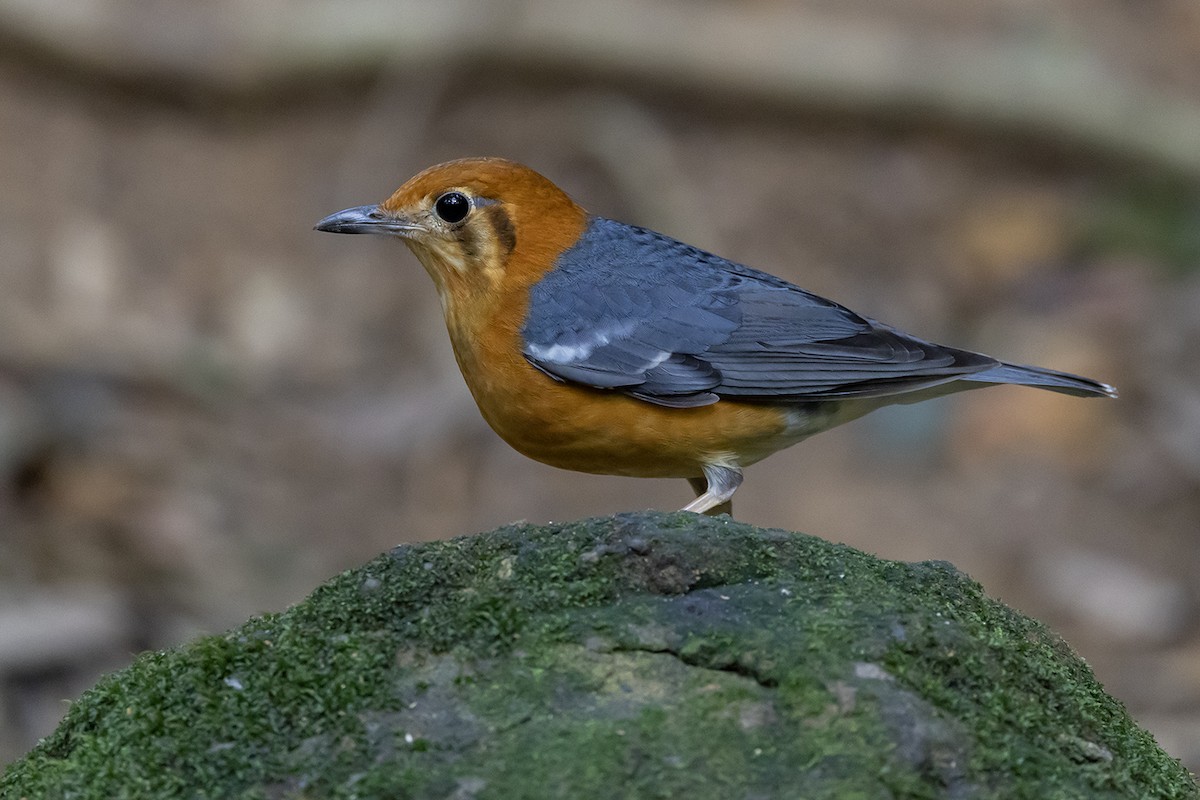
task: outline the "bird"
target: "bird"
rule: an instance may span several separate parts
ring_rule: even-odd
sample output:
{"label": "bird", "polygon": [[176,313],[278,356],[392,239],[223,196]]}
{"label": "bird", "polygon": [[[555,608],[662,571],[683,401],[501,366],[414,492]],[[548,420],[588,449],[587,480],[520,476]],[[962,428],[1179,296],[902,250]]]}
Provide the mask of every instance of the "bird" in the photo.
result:
{"label": "bird", "polygon": [[996,384],[1017,384],[1085,397],[1116,397],[1113,386],[1065,372],[1004,362],[990,356],[926,341],[809,292],[781,278],[707,252],[652,230],[590,214],[550,180],[518,162],[488,156],[435,164],[411,178],[382,203],[346,208],[316,222],[318,232],[392,236],[404,242],[434,281],[457,363],[483,417],[502,439],[529,458],[560,468],[595,474],[688,479],[697,497],[682,510],[708,514],[729,513],[745,468],[782,449],[879,408]]}

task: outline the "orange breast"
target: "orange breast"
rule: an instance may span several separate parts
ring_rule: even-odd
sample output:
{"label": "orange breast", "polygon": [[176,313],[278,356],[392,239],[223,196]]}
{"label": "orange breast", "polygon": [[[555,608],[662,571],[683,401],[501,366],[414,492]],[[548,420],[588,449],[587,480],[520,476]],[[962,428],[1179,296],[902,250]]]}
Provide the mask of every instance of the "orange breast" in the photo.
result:
{"label": "orange breast", "polygon": [[499,304],[507,313],[492,319],[473,337],[450,332],[459,366],[485,419],[507,443],[530,458],[561,468],[593,473],[648,477],[699,477],[704,463],[729,463],[745,466],[828,426],[829,414],[823,407],[799,408],[722,401],[702,408],[678,409],[657,406],[614,391],[596,390],[558,382],[532,367],[523,357],[519,327],[524,311],[513,320],[514,301]]}

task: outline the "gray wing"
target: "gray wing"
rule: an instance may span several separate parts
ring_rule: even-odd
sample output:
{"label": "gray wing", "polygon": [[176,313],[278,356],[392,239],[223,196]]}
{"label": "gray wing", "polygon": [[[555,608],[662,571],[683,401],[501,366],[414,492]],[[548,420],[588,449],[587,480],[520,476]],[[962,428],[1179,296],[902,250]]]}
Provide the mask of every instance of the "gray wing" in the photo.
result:
{"label": "gray wing", "polygon": [[559,258],[554,268],[532,287],[528,315],[523,328],[524,354],[534,366],[558,380],[622,392],[664,406],[687,407],[705,405],[724,397],[761,401],[796,402],[893,394],[923,388],[997,365],[990,357],[925,342],[863,317],[775,277],[723,259],[651,231],[595,217],[578,243]]}

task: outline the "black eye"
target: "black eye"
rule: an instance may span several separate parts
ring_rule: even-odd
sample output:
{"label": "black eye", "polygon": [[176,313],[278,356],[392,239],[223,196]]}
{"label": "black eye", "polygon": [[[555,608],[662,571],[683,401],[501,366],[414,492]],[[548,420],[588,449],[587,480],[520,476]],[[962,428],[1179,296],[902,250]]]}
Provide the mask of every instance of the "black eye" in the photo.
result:
{"label": "black eye", "polygon": [[470,199],[461,192],[451,191],[440,196],[435,202],[434,208],[437,215],[446,222],[452,224],[460,222],[467,216],[471,209]]}

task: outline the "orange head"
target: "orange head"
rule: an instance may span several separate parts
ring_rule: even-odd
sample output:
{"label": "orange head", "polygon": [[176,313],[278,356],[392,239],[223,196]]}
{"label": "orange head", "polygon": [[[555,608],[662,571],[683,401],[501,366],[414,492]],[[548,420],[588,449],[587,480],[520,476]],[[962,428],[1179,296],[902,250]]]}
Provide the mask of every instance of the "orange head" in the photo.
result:
{"label": "orange head", "polygon": [[552,266],[557,255],[576,241],[586,224],[586,212],[549,180],[521,164],[498,158],[469,158],[436,165],[414,176],[379,205],[350,208],[327,217],[316,224],[317,230],[339,233],[374,233],[400,237],[407,244],[434,280],[448,315],[464,311],[507,289],[527,288]]}

